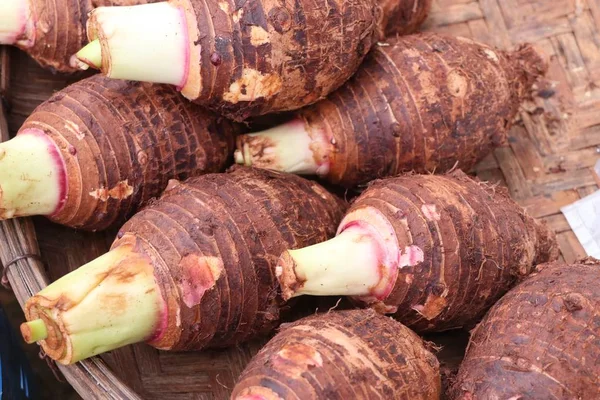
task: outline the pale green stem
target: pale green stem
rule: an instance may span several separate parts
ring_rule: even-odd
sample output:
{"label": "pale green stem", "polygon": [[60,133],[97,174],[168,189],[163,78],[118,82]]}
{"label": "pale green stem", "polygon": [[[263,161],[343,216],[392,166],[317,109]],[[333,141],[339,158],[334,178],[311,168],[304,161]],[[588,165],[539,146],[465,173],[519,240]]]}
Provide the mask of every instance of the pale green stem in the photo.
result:
{"label": "pale green stem", "polygon": [[48,338],[48,332],[45,323],[41,318],[21,324],[21,332],[26,342],[30,344]]}
{"label": "pale green stem", "polygon": [[376,240],[363,229],[357,227],[347,229],[336,237],[327,241],[300,249],[287,251],[280,259],[276,271],[285,299],[302,295],[309,295],[326,296],[331,295],[360,296],[369,295],[382,279],[380,268],[381,262],[381,250]]}
{"label": "pale green stem", "polygon": [[96,69],[100,69],[102,65],[102,51],[100,41],[97,39],[90,42],[75,55],[75,62],[77,62],[77,67],[83,70],[87,70],[90,66]]}
{"label": "pale green stem", "polygon": [[39,215],[47,215],[57,211],[66,194],[66,182],[64,161],[56,145],[41,130],[33,129],[26,129],[10,140],[0,144],[0,219],[6,219],[20,216]]}
{"label": "pale green stem", "polygon": [[87,29],[90,43],[76,54],[71,64],[85,70],[89,65],[99,68],[109,78],[161,83],[182,86],[186,83],[189,64],[189,49],[187,25],[185,12],[180,8],[168,2],[128,6],[99,7],[92,11],[88,20]]}
{"label": "pale green stem", "polygon": [[[150,259],[133,251],[131,245],[122,245],[59,279],[28,300],[25,306],[26,315],[29,322],[22,328],[26,333],[33,323],[36,330],[29,338],[24,335],[26,340],[38,339],[45,336],[40,343],[50,357],[63,364],[68,364],[130,344],[147,340],[160,329],[165,304],[154,276]],[[40,336],[40,320],[47,330],[46,335]]]}

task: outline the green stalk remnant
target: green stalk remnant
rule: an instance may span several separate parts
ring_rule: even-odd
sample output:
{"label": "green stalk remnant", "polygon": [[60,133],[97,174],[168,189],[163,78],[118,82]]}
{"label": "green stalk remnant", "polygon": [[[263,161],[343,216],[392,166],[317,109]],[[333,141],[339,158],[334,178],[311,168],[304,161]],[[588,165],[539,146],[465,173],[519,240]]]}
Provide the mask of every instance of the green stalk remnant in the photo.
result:
{"label": "green stalk remnant", "polygon": [[159,288],[155,280],[150,259],[136,252],[132,245],[126,244],[116,248],[56,281],[28,300],[25,306],[25,311],[28,322],[21,325],[21,333],[28,343],[39,341],[44,350],[50,357],[63,364],[71,364],[80,360],[129,344],[144,341],[154,336],[160,331],[164,305]]}
{"label": "green stalk remnant", "polygon": [[39,215],[49,215],[59,210],[63,204],[66,191],[66,184],[64,160],[54,142],[42,131],[38,129],[25,129],[12,139],[0,144],[0,219],[7,219],[20,216]]}
{"label": "green stalk remnant", "polygon": [[362,298],[377,299],[385,298],[392,289],[397,276],[398,268],[405,266],[398,263],[403,261],[402,253],[411,253],[413,249],[400,249],[396,233],[383,214],[373,207],[366,207],[347,214],[341,223],[336,237],[314,245],[284,252],[279,260],[276,272],[282,292],[282,298],[287,299],[302,295],[318,295],[325,296],[332,295],[355,296]]}
{"label": "green stalk remnant", "polygon": [[22,335],[27,343],[29,344],[48,338],[48,332],[45,324],[42,319],[38,319],[21,324],[21,331]]}
{"label": "green stalk remnant", "polygon": [[102,65],[102,54],[101,45],[98,39],[92,41],[78,52],[74,57],[72,62],[80,69],[87,70],[90,66],[96,69],[100,69]]}
{"label": "green stalk remnant", "polygon": [[302,286],[283,284],[283,297],[287,299],[301,295],[335,295],[358,296],[370,295],[375,287],[380,284],[381,279],[380,262],[380,255],[382,251],[377,240],[359,227],[351,227],[333,239],[301,249],[286,251],[278,265],[277,273],[281,283],[289,280],[300,282]]}
{"label": "green stalk remnant", "polygon": [[99,7],[92,12],[88,21],[88,37],[90,42],[71,59],[71,66],[86,70],[89,66],[100,69],[108,78],[142,81],[183,86],[187,78],[189,55],[187,25],[183,9],[166,2],[159,3],[113,7]]}

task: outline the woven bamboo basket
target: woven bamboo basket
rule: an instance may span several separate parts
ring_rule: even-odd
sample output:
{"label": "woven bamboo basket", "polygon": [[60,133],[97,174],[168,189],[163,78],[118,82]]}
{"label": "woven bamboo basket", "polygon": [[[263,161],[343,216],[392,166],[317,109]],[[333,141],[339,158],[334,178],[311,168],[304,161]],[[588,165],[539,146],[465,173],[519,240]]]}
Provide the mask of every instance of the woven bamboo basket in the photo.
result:
{"label": "woven bamboo basket", "polygon": [[[472,171],[482,179],[508,187],[512,196],[535,217],[546,220],[558,235],[562,260],[573,261],[585,253],[559,209],[597,190],[600,183],[592,168],[600,155],[600,0],[434,0],[432,12],[423,29],[468,37],[505,49],[510,49],[522,42],[531,42],[549,58],[550,70],[547,79],[539,85],[535,99],[523,105],[517,121],[511,132],[508,146],[497,150]],[[261,343],[251,343],[228,350],[187,353],[160,352],[144,345],[130,346],[59,370],[83,399],[227,399],[237,377]],[[93,234],[77,232],[51,224],[42,218],[24,218],[0,223],[0,260],[6,268],[6,276],[20,304],[51,281],[106,251],[115,232]],[[14,133],[33,108],[59,89],[83,76],[58,76],[42,70],[25,55],[13,49],[1,48],[0,91],[3,106],[0,110],[0,131],[4,140]],[[464,340],[443,339],[448,348],[464,348]],[[456,361],[458,352],[450,352],[449,359]]]}

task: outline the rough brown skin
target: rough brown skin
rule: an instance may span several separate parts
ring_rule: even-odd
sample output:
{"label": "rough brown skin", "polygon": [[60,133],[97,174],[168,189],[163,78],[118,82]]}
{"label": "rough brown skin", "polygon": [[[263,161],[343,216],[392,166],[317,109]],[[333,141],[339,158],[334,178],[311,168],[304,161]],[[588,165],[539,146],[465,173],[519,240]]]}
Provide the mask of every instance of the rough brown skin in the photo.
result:
{"label": "rough brown skin", "polygon": [[374,0],[364,0],[351,2],[330,0],[282,2],[274,0],[254,1],[221,0],[212,2],[200,0],[189,0],[196,17],[198,30],[189,37],[196,45],[192,53],[197,52],[197,45],[201,48],[200,67],[192,65],[187,85],[198,86],[200,90],[195,97],[195,101],[235,120],[243,120],[251,116],[296,109],[319,100],[337,88],[352,75],[376,40],[375,34],[378,15]]}
{"label": "rough brown skin", "polygon": [[382,37],[390,37],[396,35],[406,35],[416,32],[427,17],[431,8],[433,0],[380,0],[379,5],[382,9],[380,15],[382,19],[379,23],[380,35]]}
{"label": "rough brown skin", "polygon": [[94,8],[101,6],[126,6],[156,2],[160,0],[29,0],[30,9],[33,16],[34,28],[25,33],[25,37],[21,37],[33,43],[24,43],[18,46],[27,53],[43,67],[55,71],[66,73],[71,73],[79,70],[69,65],[70,57],[87,43],[86,27],[87,15]]}
{"label": "rough brown skin", "polygon": [[156,278],[168,307],[166,331],[148,343],[161,349],[180,350],[195,350],[207,347],[226,347],[271,330],[278,322],[280,301],[275,269],[278,256],[286,249],[306,246],[332,237],[345,209],[345,204],[316,183],[296,176],[243,167],[234,167],[231,173],[223,174],[208,174],[182,182],[173,181],[161,198],[132,217],[119,232],[112,248],[129,243],[134,243],[138,252],[147,255],[152,261]]}
{"label": "rough brown skin", "polygon": [[[528,94],[532,84],[545,71],[546,65],[530,46],[525,46],[514,53],[501,52],[466,39],[447,37],[433,32],[388,39],[388,44],[376,46],[351,80],[324,100],[297,112],[297,117],[303,121],[313,142],[312,150],[317,165],[330,165],[318,174],[330,182],[348,187],[408,171],[423,172],[443,172],[455,167],[468,170],[495,148],[505,143],[508,130],[521,102]],[[253,154],[259,154],[251,136],[241,136],[238,142],[238,150],[247,142]],[[251,164],[268,168],[270,162],[254,155]]]}
{"label": "rough brown skin", "polygon": [[438,360],[425,346],[422,340],[408,328],[390,318],[382,316],[371,310],[349,310],[311,316],[283,326],[281,330],[254,358],[243,372],[231,396],[232,400],[253,400],[382,399],[438,400],[441,394],[441,383]]}
{"label": "rough brown skin", "polygon": [[67,187],[66,203],[59,212],[48,217],[55,222],[83,230],[98,230],[119,226],[143,204],[163,191],[171,178],[182,179],[204,173],[222,171],[229,163],[234,144],[234,135],[242,129],[231,122],[190,103],[169,86],[112,80],[96,75],[76,83],[58,92],[34,110],[21,129],[35,128],[43,130],[58,147],[66,165]]}
{"label": "rough brown skin", "polygon": [[490,311],[473,332],[469,346],[451,394],[453,399],[517,399],[522,400],[545,399],[600,399],[600,350],[598,346],[600,338],[600,261],[590,258],[571,265],[560,263],[543,264],[537,268],[542,271],[535,274],[505,295]]}
{"label": "rough brown skin", "polygon": [[423,253],[423,261],[415,265],[400,268],[393,289],[383,301],[371,303],[373,307],[392,314],[403,323],[417,332],[440,331],[472,324],[520,279],[526,277],[537,263],[555,260],[558,256],[558,249],[554,235],[548,228],[525,214],[523,209],[513,202],[504,188],[491,186],[472,180],[459,170],[445,176],[423,175],[411,175],[375,181],[353,204],[347,213],[370,205],[382,212],[392,225],[401,249],[416,245]]}

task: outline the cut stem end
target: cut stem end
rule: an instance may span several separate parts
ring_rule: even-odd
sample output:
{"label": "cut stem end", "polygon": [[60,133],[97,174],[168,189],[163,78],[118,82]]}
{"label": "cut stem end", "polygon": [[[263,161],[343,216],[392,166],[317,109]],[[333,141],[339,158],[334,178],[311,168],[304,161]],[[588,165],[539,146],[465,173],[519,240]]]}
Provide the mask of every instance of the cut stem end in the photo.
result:
{"label": "cut stem end", "polygon": [[44,339],[48,338],[48,331],[44,321],[41,319],[38,319],[21,324],[20,329],[22,335],[26,343],[31,344]]}
{"label": "cut stem end", "polygon": [[25,305],[26,316],[29,321],[20,326],[25,341],[29,343],[39,341],[47,355],[61,364],[69,364],[130,344],[144,341],[157,336],[163,328],[164,304],[159,288],[155,280],[150,259],[134,251],[132,245],[122,245],[59,279],[28,300]]}
{"label": "cut stem end", "polygon": [[0,144],[0,219],[7,219],[20,216],[41,215],[50,215],[60,210],[66,198],[67,190],[66,166],[63,158],[57,146],[43,131],[36,129],[25,129],[12,139]]}
{"label": "cut stem end", "polygon": [[286,123],[263,131],[239,136],[237,140],[237,149],[235,153],[235,163],[244,165],[303,175],[325,175],[329,170],[329,163],[319,160],[315,152],[315,142],[307,130],[305,122],[298,118]]}
{"label": "cut stem end", "polygon": [[322,243],[296,250],[290,250],[284,253],[280,259],[276,271],[284,299],[304,295],[328,296],[332,295],[355,296],[380,296],[379,289],[383,281],[387,282],[391,274],[387,271],[391,268],[385,265],[385,250],[370,230],[360,226],[350,226],[334,238]]}
{"label": "cut stem end", "polygon": [[90,67],[100,70],[102,66],[102,50],[100,42],[97,38],[89,43],[71,58],[71,66],[82,70],[86,70]]}

